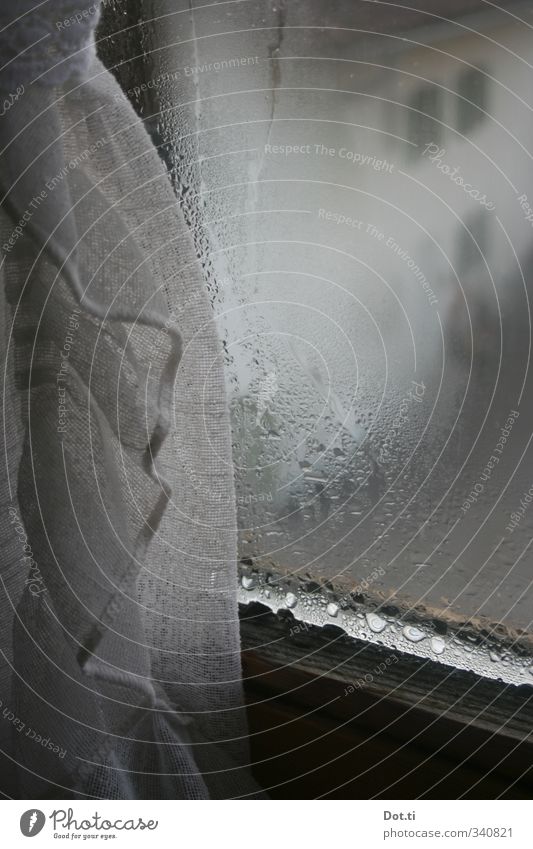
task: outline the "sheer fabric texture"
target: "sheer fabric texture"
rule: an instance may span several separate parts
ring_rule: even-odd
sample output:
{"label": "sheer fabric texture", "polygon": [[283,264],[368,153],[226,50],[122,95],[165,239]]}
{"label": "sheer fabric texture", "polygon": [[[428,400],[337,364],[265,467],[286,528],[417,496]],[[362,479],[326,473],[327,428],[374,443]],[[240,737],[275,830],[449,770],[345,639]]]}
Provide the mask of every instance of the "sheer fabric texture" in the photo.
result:
{"label": "sheer fabric texture", "polygon": [[242,701],[236,580],[236,532],[230,433],[220,347],[197,257],[164,168],[144,128],[111,75],[96,57],[92,38],[98,10],[66,29],[55,26],[74,14],[73,2],[22,3],[1,13],[3,53],[2,101],[10,104],[1,119],[2,364],[3,467],[1,498],[0,740],[6,794],[20,798],[226,798],[255,794],[247,769],[246,725]]}

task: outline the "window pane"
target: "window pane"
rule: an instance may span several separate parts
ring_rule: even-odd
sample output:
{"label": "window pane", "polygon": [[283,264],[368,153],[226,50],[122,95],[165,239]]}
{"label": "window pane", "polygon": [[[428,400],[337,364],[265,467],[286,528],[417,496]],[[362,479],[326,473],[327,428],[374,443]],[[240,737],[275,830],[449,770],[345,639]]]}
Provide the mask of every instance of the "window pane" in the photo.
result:
{"label": "window pane", "polygon": [[[178,196],[192,227],[224,344],[232,414],[245,590],[269,575],[290,577],[282,592],[292,593],[292,580],[301,578],[327,589],[320,602],[325,618],[340,625],[350,592],[378,608],[385,603],[443,622],[462,623],[524,641],[531,628],[530,543],[533,514],[533,455],[531,447],[530,298],[533,172],[530,152],[532,93],[528,64],[533,58],[532,30],[506,11],[478,2],[419,4],[420,10],[380,4],[297,2],[191,4],[158,3],[158,20],[147,25],[144,36],[155,82],[138,99],[171,170]],[[490,114],[484,115],[462,97],[487,110],[490,75]]]}
{"label": "window pane", "polygon": [[487,108],[487,95],[488,79],[485,71],[472,68],[462,71],[459,78],[457,92],[459,96],[457,100],[457,111],[458,131],[463,134],[471,133],[478,123],[482,122],[484,117],[483,113]]}
{"label": "window pane", "polygon": [[417,148],[432,143],[441,143],[441,125],[438,119],[442,120],[442,92],[434,86],[423,85],[415,94],[410,106],[411,110],[409,114],[409,139],[415,144],[412,148],[412,153],[415,157],[418,152]]}

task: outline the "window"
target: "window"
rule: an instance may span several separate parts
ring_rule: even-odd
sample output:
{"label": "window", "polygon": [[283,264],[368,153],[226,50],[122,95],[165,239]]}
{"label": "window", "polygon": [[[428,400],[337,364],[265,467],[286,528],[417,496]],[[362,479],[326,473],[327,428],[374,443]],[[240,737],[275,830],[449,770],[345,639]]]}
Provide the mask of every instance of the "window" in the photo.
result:
{"label": "window", "polygon": [[464,135],[470,134],[485,118],[483,112],[487,110],[487,102],[488,98],[487,85],[488,81],[486,71],[473,68],[468,68],[460,74],[457,86],[457,127],[459,132]]}
{"label": "window", "polygon": [[[497,256],[508,265],[504,333],[513,336],[514,361],[499,364],[498,326],[492,336],[486,322],[494,292],[489,283],[470,291],[479,302],[484,327],[472,329],[494,339],[494,348],[482,347],[484,383],[470,384],[468,367],[458,371],[452,356],[459,326],[469,325],[459,278],[481,265],[481,250],[491,268],[490,240],[503,237],[492,212],[479,199],[498,201],[498,215],[516,221],[516,199],[503,192],[487,158],[479,177],[469,171],[471,159],[449,160],[443,150],[421,183],[416,162],[408,175],[402,168],[412,144],[439,143],[443,101],[437,80],[453,78],[471,48],[462,28],[456,28],[445,58],[439,45],[440,23],[414,12],[399,55],[397,38],[374,35],[373,20],[362,26],[351,3],[341,3],[331,15],[343,36],[313,26],[313,11],[303,4],[268,6],[263,29],[249,27],[255,16],[249,5],[225,6],[223,22],[206,7],[168,14],[152,34],[159,48],[151,54],[153,84],[137,95],[171,167],[178,195],[194,233],[224,345],[233,427],[243,573],[242,599],[257,597],[275,607],[296,600],[293,613],[336,624],[380,642],[397,640],[386,616],[379,622],[381,598],[394,598],[394,605],[416,621],[417,611],[526,629],[529,621],[528,569],[516,546],[531,523],[528,517],[509,530],[530,475],[523,464],[505,487],[528,433],[519,398],[527,361],[526,300],[515,256],[508,243]],[[419,87],[410,102],[408,139],[391,134],[381,104],[398,93],[391,72],[380,67],[394,64],[401,78],[406,68],[435,83]],[[487,98],[482,71],[461,72],[458,91],[483,106]],[[409,620],[399,631],[405,649],[436,659],[441,646],[427,634],[409,641]],[[365,625],[348,611],[352,592],[365,598],[379,618]],[[529,243],[526,223],[515,232],[517,255],[526,262]],[[391,37],[405,26],[399,13],[384,28]],[[308,581],[321,587],[318,604],[304,594]],[[499,54],[486,41],[485,50],[496,74]],[[524,188],[533,195],[529,165],[524,158]],[[512,584],[501,585],[503,562],[513,575]],[[502,448],[500,462],[486,469],[497,445]],[[515,37],[517,24],[505,17],[508,39]],[[370,73],[367,66],[378,43],[381,53]],[[517,58],[515,81],[518,92],[523,83]],[[468,195],[456,172],[478,193]],[[456,211],[478,243],[457,224]],[[501,447],[502,427],[513,436]],[[423,52],[419,44],[422,23],[426,39]],[[500,370],[494,398],[490,401],[498,366]],[[501,556],[490,554],[501,539]]]}
{"label": "window", "polygon": [[[442,138],[442,124],[443,92],[435,85],[430,86],[426,85],[417,91],[410,103],[408,137],[420,148],[432,143],[440,145]],[[417,151],[413,147],[413,154]]]}
{"label": "window", "polygon": [[[142,94],[143,113],[150,115],[194,235],[223,341],[232,418],[239,518],[240,598],[253,619],[261,605],[284,616],[284,638],[297,651],[313,653],[313,634],[333,644],[347,634],[353,643],[440,665],[507,685],[533,684],[529,547],[533,517],[531,482],[528,295],[521,276],[531,265],[529,224],[485,149],[474,151],[469,138],[488,105],[486,75],[479,69],[460,70],[471,54],[468,30],[453,23],[473,13],[482,32],[498,24],[510,46],[524,35],[516,19],[482,3],[440,4],[447,25],[434,13],[343,1],[330,7],[324,25],[324,3],[262,5],[262,27],[254,27],[255,5],[227,4],[217,16],[209,6],[169,15],[156,31],[153,76],[164,80]],[[501,54],[488,38],[481,48],[494,77],[512,74],[516,108],[525,124],[529,119],[518,99],[530,94],[519,51]],[[492,106],[503,127],[492,138],[521,170],[521,192],[533,199],[533,173],[527,156],[505,124],[507,93]],[[444,148],[445,91],[457,79],[457,129],[466,137],[452,160]],[[399,105],[395,74],[403,81],[414,67],[421,79],[403,111],[403,133],[387,122],[387,98]],[[484,268],[483,255],[490,270],[462,297],[463,277]],[[421,157],[429,144],[439,147],[438,158]],[[489,343],[470,346],[470,331]],[[533,42],[527,42],[528,61],[533,60]]]}
{"label": "window", "polygon": [[489,247],[489,217],[485,211],[480,211],[467,216],[460,226],[457,242],[458,246],[457,253],[457,265],[460,275],[466,274],[473,270],[484,266],[484,262],[490,259],[488,253]]}

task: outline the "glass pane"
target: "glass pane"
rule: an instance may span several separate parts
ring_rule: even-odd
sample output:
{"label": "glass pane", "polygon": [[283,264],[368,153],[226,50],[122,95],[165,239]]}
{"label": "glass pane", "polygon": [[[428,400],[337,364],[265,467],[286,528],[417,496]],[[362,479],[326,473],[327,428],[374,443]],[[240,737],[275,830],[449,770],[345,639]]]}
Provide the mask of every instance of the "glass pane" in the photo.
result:
{"label": "glass pane", "polygon": [[458,81],[457,92],[459,96],[457,107],[458,131],[463,134],[471,133],[478,123],[482,125],[484,117],[483,113],[487,110],[488,88],[489,77],[485,69],[467,68],[461,74]]}
{"label": "glass pane", "polygon": [[[530,149],[533,97],[528,64],[533,59],[532,10],[521,5],[521,17],[480,2],[397,5],[353,2],[250,2],[157,4],[157,21],[146,11],[145,48],[151,64],[151,84],[137,101],[171,169],[179,200],[192,226],[224,345],[233,422],[244,594],[325,621],[386,641],[409,640],[413,651],[441,653],[442,645],[417,634],[416,617],[444,631],[469,621],[475,635],[499,635],[528,651],[531,616],[531,542],[533,483],[531,437],[530,311],[533,172]],[[351,616],[359,599],[375,613],[371,625]],[[527,680],[528,662],[519,659],[515,680]],[[394,636],[389,614],[408,627]],[[300,582],[307,582],[308,596],[300,595]]]}
{"label": "glass pane", "polygon": [[411,151],[413,158],[418,155],[418,148],[430,144],[436,144],[440,143],[442,136],[441,132],[443,116],[441,91],[433,85],[422,83],[420,88],[416,91],[410,105],[409,120],[409,132],[408,137],[410,141],[414,142]]}

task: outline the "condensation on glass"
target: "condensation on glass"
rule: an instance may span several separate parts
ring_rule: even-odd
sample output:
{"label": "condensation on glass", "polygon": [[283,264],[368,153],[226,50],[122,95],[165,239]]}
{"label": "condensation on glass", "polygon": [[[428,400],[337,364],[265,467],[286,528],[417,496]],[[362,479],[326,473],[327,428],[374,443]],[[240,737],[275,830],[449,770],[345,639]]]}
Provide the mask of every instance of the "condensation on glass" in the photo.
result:
{"label": "condensation on glass", "polygon": [[152,80],[138,100],[148,127],[172,173],[178,196],[194,234],[224,345],[233,427],[244,589],[280,583],[280,576],[325,586],[333,623],[346,595],[357,591],[377,605],[392,604],[450,622],[470,622],[526,641],[531,619],[531,531],[533,522],[532,401],[530,304],[533,232],[533,85],[533,14],[526,3],[506,3],[504,10],[476,1],[400,5],[376,2],[296,0],[144,5],[146,61]]}

